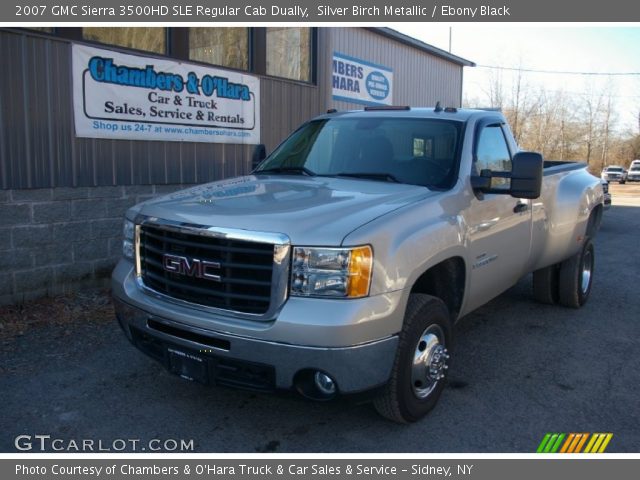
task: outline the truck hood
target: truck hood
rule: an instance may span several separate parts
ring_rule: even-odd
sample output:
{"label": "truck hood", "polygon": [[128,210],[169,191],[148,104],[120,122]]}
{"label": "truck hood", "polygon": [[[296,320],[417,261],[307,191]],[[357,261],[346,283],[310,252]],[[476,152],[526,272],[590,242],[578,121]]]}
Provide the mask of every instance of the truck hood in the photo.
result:
{"label": "truck hood", "polygon": [[436,194],[425,187],[368,180],[323,177],[283,176],[261,176],[239,177],[202,185],[157,198],[140,205],[139,213],[168,220],[193,224],[240,229],[251,231],[282,233],[288,236],[294,245],[340,245],[345,237],[355,229],[383,215],[406,205]]}

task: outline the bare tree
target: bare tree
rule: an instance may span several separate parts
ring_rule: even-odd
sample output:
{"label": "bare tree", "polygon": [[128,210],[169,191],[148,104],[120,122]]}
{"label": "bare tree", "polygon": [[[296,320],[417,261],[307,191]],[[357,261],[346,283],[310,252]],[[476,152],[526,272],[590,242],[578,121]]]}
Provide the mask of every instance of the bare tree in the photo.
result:
{"label": "bare tree", "polygon": [[610,132],[611,110],[611,93],[609,90],[607,97],[604,115],[603,129],[604,131],[602,145],[601,166],[602,170],[607,164],[607,160],[609,137]]}
{"label": "bare tree", "polygon": [[[616,164],[627,165],[635,158],[640,158],[640,114],[638,131],[619,132],[615,127],[618,112],[615,107],[614,85],[611,79],[601,82],[589,81],[580,92],[567,92],[561,89],[557,91],[531,85],[527,80],[525,69],[516,69],[512,77],[505,77],[501,70],[492,72],[487,78],[484,93],[487,98],[465,98],[465,105],[470,106],[486,105],[488,99],[491,106],[501,108],[511,127],[517,142],[522,148],[541,152],[546,158],[564,160],[587,161],[591,172],[598,175],[601,168],[614,160]],[[639,108],[635,104],[627,106],[634,112]]]}
{"label": "bare tree", "polygon": [[485,93],[488,97],[490,103],[490,107],[495,108],[503,108],[504,104],[504,97],[503,78],[501,70],[491,70],[490,76],[488,84],[487,89],[483,89]]}
{"label": "bare tree", "polygon": [[589,83],[585,89],[584,104],[586,125],[586,160],[587,164],[591,164],[591,158],[594,147],[595,133],[598,118],[601,112],[603,99],[602,97],[602,93],[596,94],[594,91],[594,87],[593,83]]}

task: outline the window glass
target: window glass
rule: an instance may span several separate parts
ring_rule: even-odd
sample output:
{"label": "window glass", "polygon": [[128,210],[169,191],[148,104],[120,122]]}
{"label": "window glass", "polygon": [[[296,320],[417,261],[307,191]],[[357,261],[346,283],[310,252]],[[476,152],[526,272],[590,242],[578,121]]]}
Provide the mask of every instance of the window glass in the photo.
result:
{"label": "window glass", "polygon": [[166,54],[166,29],[146,27],[142,28],[136,27],[83,27],[82,31],[84,39],[98,42],[106,44],[147,51],[162,54]]}
{"label": "window glass", "polygon": [[[493,125],[484,128],[480,134],[477,149],[477,159],[476,166],[478,175],[484,169],[503,172],[506,171],[511,171],[511,159],[504,135],[499,125]],[[499,178],[493,178],[491,188],[509,188],[510,183],[509,179]]]}
{"label": "window glass", "polygon": [[[261,166],[260,170],[288,169],[304,167],[312,174],[331,176],[357,177],[382,181],[393,181],[442,189],[449,188],[455,181],[461,123],[437,120],[384,118],[370,117],[366,118],[341,118],[318,120],[310,122],[290,136]],[[418,149],[419,155],[414,155]]]}
{"label": "window glass", "polygon": [[189,58],[198,61],[243,70],[248,70],[249,66],[249,30],[246,28],[230,27],[226,28],[222,27],[216,28],[189,28]]}
{"label": "window glass", "polygon": [[417,138],[413,138],[413,157],[433,157],[433,139]]}
{"label": "window glass", "polygon": [[306,27],[290,28],[292,27],[275,27],[266,29],[266,73],[269,75],[303,81],[311,81],[311,29]]}

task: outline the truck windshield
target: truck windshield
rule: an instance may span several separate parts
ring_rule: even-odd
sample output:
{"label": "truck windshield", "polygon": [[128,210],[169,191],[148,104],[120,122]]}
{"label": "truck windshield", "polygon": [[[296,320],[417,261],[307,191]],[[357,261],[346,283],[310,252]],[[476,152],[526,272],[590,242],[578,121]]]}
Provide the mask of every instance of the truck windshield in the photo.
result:
{"label": "truck windshield", "polygon": [[313,120],[295,132],[270,155],[254,173],[316,175],[354,178],[419,185],[439,189],[449,188],[455,183],[458,161],[462,123],[454,121],[412,118],[382,118],[378,117],[342,118]]}
{"label": "truck windshield", "polygon": [[620,167],[609,167],[607,171],[610,172],[618,173],[623,171],[624,170]]}

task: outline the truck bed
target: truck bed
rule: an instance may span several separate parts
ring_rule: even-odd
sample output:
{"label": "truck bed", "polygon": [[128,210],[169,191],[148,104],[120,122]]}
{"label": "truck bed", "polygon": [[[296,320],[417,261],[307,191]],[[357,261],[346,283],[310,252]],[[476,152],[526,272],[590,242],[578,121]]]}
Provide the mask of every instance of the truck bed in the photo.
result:
{"label": "truck bed", "polygon": [[543,166],[544,172],[544,176],[546,176],[562,172],[564,172],[588,167],[586,162],[565,161],[545,160]]}

